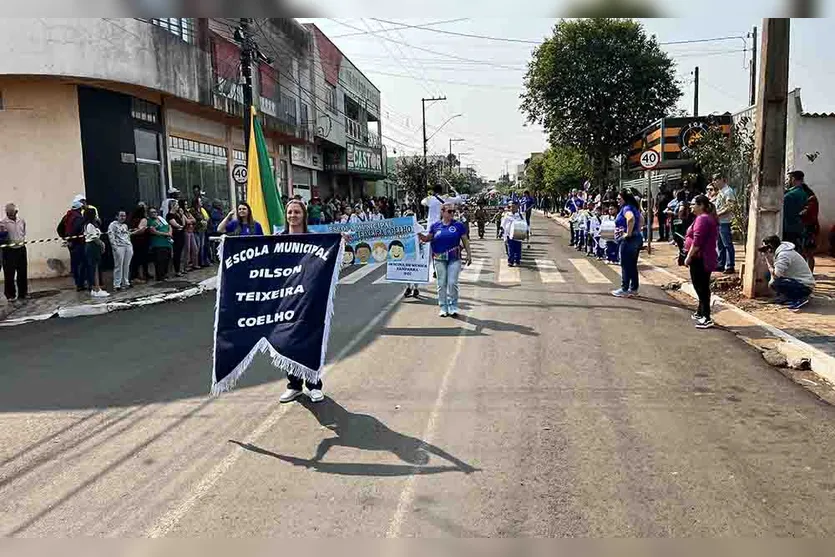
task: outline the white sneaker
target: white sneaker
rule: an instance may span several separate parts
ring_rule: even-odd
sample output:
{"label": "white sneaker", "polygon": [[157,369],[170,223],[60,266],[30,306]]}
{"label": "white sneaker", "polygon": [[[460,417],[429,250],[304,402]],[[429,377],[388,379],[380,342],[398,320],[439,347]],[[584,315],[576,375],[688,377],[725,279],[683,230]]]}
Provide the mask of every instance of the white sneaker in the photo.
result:
{"label": "white sneaker", "polygon": [[316,403],[321,402],[325,398],[322,390],[318,389],[314,389],[309,391],[308,395],[311,402]]}
{"label": "white sneaker", "polygon": [[616,290],[611,292],[612,295],[616,297],[624,298],[628,298],[632,296],[630,292],[622,289],[618,289]]}
{"label": "white sneaker", "polygon": [[283,403],[291,402],[303,394],[303,390],[297,390],[288,388],[280,397],[280,402]]}
{"label": "white sneaker", "polygon": [[439,312],[439,316],[442,317],[448,317],[448,312],[444,310],[440,310]]}

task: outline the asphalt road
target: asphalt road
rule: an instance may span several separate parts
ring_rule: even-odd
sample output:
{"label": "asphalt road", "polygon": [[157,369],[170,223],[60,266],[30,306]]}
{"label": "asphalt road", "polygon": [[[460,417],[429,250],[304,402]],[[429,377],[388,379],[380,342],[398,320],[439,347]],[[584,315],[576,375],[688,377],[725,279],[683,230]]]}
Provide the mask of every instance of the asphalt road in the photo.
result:
{"label": "asphalt road", "polygon": [[0,534],[7,536],[732,536],[823,536],[835,534],[835,484],[831,454],[835,454],[835,411],[766,365],[758,354],[723,330],[695,331],[689,313],[658,290],[644,286],[640,299],[620,300],[609,296],[618,279],[617,270],[585,259],[566,247],[566,233],[554,223],[537,218],[531,249],[525,249],[518,277],[500,265],[501,244],[492,238],[474,242],[481,273],[462,286],[462,315],[458,320],[438,318],[434,299],[402,301],[397,285],[374,284],[384,269],[339,288],[323,404],[277,403],[285,383],[265,359],[258,359],[233,392],[209,398],[213,297],[90,318],[51,321],[0,330]]}

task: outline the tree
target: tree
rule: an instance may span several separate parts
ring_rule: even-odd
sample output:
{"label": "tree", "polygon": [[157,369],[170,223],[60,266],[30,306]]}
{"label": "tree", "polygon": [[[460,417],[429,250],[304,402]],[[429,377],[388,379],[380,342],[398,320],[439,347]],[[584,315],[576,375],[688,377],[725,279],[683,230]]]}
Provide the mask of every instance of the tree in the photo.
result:
{"label": "tree", "polygon": [[724,134],[719,126],[710,127],[692,146],[692,155],[704,177],[710,180],[714,174],[725,174],[735,193],[733,225],[745,240],[748,227],[748,204],[749,204],[754,153],[754,138],[750,118],[743,117],[732,126],[730,135]]}
{"label": "tree", "polygon": [[438,161],[429,160],[425,168],[423,158],[419,156],[407,156],[397,158],[396,163],[394,178],[400,187],[405,190],[407,197],[414,201],[423,199],[427,192],[426,183],[427,176],[429,185],[441,184],[440,177],[443,164]]}
{"label": "tree", "polygon": [[585,20],[562,21],[555,26],[553,36],[535,49],[525,77],[521,108],[530,122],[542,125],[549,134],[552,144],[578,148],[592,161],[596,183],[602,186],[612,156],[626,153],[629,139],[640,130],[661,117],[676,104],[682,93],[676,80],[674,62],[661,50],[655,37],[648,37],[641,24],[629,19],[598,18]]}

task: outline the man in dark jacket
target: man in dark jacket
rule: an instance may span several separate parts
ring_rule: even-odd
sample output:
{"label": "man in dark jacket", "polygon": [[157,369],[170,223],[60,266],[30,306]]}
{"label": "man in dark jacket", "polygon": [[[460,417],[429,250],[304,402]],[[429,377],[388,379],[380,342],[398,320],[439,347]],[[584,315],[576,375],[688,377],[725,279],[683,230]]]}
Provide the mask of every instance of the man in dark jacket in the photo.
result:
{"label": "man in dark jacket", "polygon": [[57,229],[58,236],[66,239],[67,245],[70,254],[71,272],[78,292],[89,290],[93,285],[85,285],[86,269],[85,244],[85,240],[83,236],[83,203],[79,200],[74,200],[69,211],[63,217],[59,223]]}

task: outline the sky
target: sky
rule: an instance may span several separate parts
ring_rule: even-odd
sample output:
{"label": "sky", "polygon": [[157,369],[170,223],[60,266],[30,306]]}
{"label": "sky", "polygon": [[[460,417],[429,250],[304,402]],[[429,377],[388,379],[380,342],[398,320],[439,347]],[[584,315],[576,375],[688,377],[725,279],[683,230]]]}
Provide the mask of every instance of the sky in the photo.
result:
{"label": "sky", "polygon": [[[421,98],[444,97],[448,100],[427,104],[426,115],[430,154],[448,154],[451,139],[460,139],[451,146],[464,165],[473,165],[481,175],[494,180],[507,168],[511,176],[530,154],[547,148],[547,138],[540,127],[528,124],[519,109],[523,78],[534,44],[462,37],[420,29],[395,27],[442,22],[429,29],[538,42],[549,36],[558,20],[545,18],[463,18],[447,13],[434,18],[406,19],[383,15],[372,18],[321,18],[300,20],[313,21],[381,91],[382,131],[389,156],[421,154]],[[693,113],[693,68],[700,67],[699,114],[735,112],[747,107],[752,40],[746,36],[763,22],[759,17],[729,14],[721,18],[696,17],[641,20],[648,32],[657,36],[660,43],[730,37],[724,40],[662,46],[675,60],[683,92],[679,107]],[[789,88],[800,88],[804,112],[835,112],[835,64],[831,55],[835,47],[835,21],[828,19],[792,19]]]}

